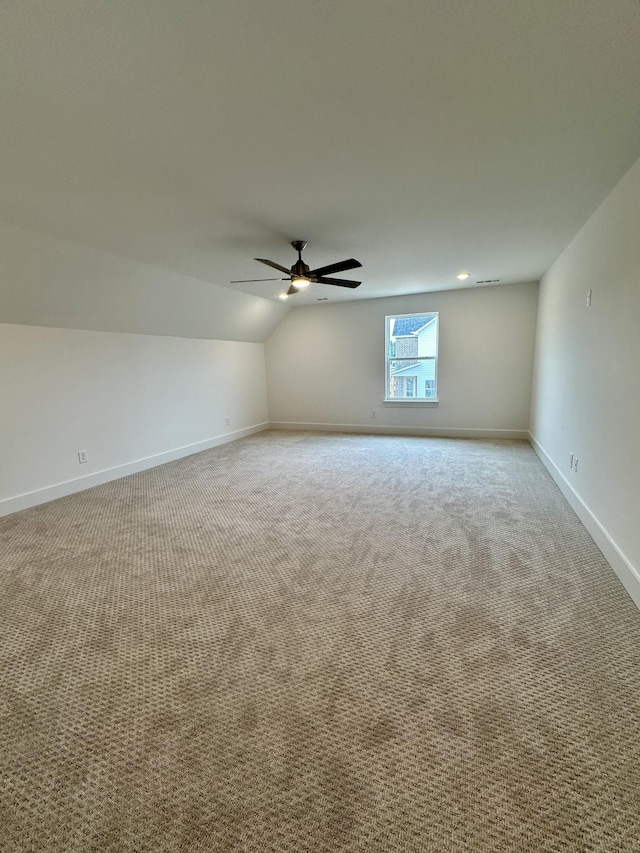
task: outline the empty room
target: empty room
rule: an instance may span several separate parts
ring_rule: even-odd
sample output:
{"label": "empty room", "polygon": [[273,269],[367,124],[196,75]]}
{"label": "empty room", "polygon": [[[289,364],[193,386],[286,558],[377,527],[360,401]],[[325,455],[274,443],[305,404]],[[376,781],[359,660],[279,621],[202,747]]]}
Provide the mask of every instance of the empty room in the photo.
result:
{"label": "empty room", "polygon": [[638,0],[342,0],[55,0],[5,0],[1,14],[0,289],[0,850],[10,853],[458,853],[629,853],[640,850],[640,8]]}

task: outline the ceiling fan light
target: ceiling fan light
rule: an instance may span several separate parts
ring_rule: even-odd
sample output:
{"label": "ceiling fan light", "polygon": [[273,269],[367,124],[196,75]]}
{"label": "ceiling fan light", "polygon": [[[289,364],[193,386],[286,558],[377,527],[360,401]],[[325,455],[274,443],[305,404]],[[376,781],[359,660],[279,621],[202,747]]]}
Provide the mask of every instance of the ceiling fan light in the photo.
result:
{"label": "ceiling fan light", "polygon": [[309,286],[310,282],[308,278],[301,276],[296,276],[291,279],[291,283],[295,288],[299,289]]}

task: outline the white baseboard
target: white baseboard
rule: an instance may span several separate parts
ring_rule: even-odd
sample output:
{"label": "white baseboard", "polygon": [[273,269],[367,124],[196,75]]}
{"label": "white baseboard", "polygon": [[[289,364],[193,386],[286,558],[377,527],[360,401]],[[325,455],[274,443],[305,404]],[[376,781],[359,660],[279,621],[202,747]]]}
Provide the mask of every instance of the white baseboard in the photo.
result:
{"label": "white baseboard", "polygon": [[386,426],[374,424],[337,424],[290,422],[269,422],[270,429],[366,434],[375,435],[392,435],[463,438],[528,440],[529,434],[527,430],[453,428],[433,428],[402,426]]}
{"label": "white baseboard", "polygon": [[528,438],[534,450],[545,466],[578,517],[614,571],[639,610],[640,610],[640,573],[622,551],[592,511],[578,494],[555,463],[533,435],[529,433]]}
{"label": "white baseboard", "polygon": [[99,485],[135,473],[242,438],[269,428],[269,423],[262,423],[243,429],[234,431],[191,444],[109,468],[76,478],[12,497],[0,501],[0,517]]}

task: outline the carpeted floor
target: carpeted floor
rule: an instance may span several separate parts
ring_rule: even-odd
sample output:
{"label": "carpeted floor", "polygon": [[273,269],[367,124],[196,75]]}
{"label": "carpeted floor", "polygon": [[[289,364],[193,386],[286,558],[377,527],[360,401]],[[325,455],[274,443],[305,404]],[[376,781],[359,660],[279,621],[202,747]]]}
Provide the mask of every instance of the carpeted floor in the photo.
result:
{"label": "carpeted floor", "polygon": [[413,851],[640,851],[640,615],[527,443],[275,433],[271,431],[1,519],[0,848],[4,851],[46,851],[314,853]]}

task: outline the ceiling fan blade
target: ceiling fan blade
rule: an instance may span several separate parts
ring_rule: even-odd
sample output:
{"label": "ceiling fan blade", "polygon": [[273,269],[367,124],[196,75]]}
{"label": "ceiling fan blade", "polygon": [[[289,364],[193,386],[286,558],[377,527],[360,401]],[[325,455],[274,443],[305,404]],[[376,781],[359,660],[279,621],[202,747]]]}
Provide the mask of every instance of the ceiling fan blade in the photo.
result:
{"label": "ceiling fan blade", "polygon": [[245,283],[256,282],[271,281],[288,280],[286,279],[274,278],[270,278],[268,279],[264,279],[242,280],[234,280],[229,283]]}
{"label": "ceiling fan blade", "polygon": [[352,258],[310,271],[308,275],[322,276],[340,272],[361,267],[363,264]]}
{"label": "ceiling fan blade", "polygon": [[314,282],[325,284],[351,288],[356,288],[360,286],[361,282],[357,281],[353,281],[341,279],[336,279],[319,277],[315,277],[311,279]]}
{"label": "ceiling fan blade", "polygon": [[280,271],[290,276],[290,269],[272,261],[266,259],[257,258],[253,259]]}

